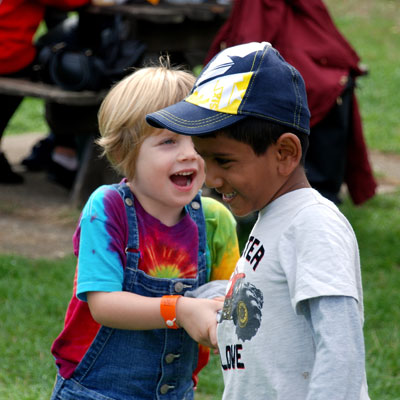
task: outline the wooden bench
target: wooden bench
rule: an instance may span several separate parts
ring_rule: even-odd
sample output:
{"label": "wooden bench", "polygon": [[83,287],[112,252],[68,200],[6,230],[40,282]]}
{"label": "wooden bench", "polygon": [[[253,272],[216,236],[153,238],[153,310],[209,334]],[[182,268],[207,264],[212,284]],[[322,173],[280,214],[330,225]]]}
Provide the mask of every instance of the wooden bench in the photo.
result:
{"label": "wooden bench", "polygon": [[120,13],[138,19],[156,22],[171,23],[182,23],[185,18],[196,20],[208,21],[213,20],[217,17],[225,19],[228,17],[231,10],[231,5],[227,4],[209,3],[190,3],[184,4],[160,2],[158,5],[151,5],[147,3],[140,4],[128,3],[117,5],[102,6],[96,5],[89,5],[87,8],[88,11],[94,13],[111,14]]}
{"label": "wooden bench", "polygon": [[84,91],[76,92],[64,90],[56,86],[40,82],[36,82],[25,79],[18,78],[0,77],[0,92],[3,94],[22,96],[35,97],[45,99],[54,102],[67,105],[86,106],[100,104],[107,91],[96,92],[90,91]]}

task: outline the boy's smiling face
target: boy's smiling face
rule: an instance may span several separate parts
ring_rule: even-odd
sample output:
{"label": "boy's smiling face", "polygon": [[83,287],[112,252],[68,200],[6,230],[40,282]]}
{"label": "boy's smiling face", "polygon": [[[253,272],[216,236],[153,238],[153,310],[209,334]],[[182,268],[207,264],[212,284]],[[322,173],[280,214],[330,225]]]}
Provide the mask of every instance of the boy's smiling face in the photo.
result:
{"label": "boy's smiling face", "polygon": [[228,204],[234,214],[238,216],[244,216],[261,209],[283,194],[301,188],[310,187],[303,168],[300,164],[302,152],[300,141],[296,135],[290,132],[281,134],[276,143],[270,144],[264,154],[256,155],[250,145],[231,138],[222,133],[218,133],[214,136],[200,137],[192,137],[196,150],[203,158],[206,164],[206,185],[222,194],[223,201]]}
{"label": "boy's smiling face", "polygon": [[258,211],[280,195],[280,191],[286,180],[278,172],[278,161],[276,155],[276,145],[271,145],[263,155],[257,156],[250,145],[238,141],[218,133],[215,137],[193,137],[196,150],[206,162],[206,185],[222,194],[223,201],[228,204],[234,214],[238,216],[244,216],[254,211]]}

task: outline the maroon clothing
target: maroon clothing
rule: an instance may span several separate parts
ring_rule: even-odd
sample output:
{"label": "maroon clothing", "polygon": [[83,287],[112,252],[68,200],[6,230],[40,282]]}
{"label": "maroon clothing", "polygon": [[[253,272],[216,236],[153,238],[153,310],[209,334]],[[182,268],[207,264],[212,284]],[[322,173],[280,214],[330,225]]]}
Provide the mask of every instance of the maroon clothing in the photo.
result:
{"label": "maroon clothing", "polygon": [[[269,41],[281,54],[285,60],[297,68],[305,80],[311,117],[311,128],[327,115],[346,86],[348,76],[355,78],[362,74],[359,65],[359,57],[335,26],[323,2],[319,0],[235,0],[230,17],[219,31],[210,48],[206,61],[207,62],[224,47],[255,41]],[[353,203],[360,204],[375,194],[376,185],[369,162],[363,134],[361,120],[355,95],[353,93],[353,132],[349,139],[345,178]]]}

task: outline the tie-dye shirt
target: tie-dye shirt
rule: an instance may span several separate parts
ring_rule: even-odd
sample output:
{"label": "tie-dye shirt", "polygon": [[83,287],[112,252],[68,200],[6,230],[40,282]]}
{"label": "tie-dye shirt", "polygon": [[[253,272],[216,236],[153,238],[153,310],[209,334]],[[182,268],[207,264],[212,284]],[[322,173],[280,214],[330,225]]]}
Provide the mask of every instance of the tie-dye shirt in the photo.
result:
{"label": "tie-dye shirt", "polygon": [[150,276],[160,278],[195,278],[197,274],[198,254],[198,229],[196,224],[190,217],[188,213],[175,225],[170,227],[165,225],[155,218],[146,212],[137,200],[135,206],[139,232],[140,232],[139,249],[141,256],[139,260],[138,268]]}
{"label": "tie-dye shirt", "polygon": [[[94,192],[83,209],[80,221],[74,236],[74,249],[79,264],[75,275],[73,295],[66,314],[64,328],[53,344],[52,350],[61,375],[65,378],[70,378],[78,364],[89,347],[101,326],[93,320],[86,302],[86,291],[121,291],[126,260],[125,248],[128,236],[128,228],[125,207],[121,197],[114,186],[104,185]],[[137,215],[139,234],[139,249],[141,253],[139,268],[152,276],[167,278],[193,278],[197,272],[198,235],[197,226],[187,213],[174,227],[167,227],[146,212],[135,199],[135,208]],[[236,232],[236,222],[226,207],[214,199],[203,197],[202,203],[205,216],[207,237],[207,258],[208,280],[229,279],[239,257],[239,250]]]}

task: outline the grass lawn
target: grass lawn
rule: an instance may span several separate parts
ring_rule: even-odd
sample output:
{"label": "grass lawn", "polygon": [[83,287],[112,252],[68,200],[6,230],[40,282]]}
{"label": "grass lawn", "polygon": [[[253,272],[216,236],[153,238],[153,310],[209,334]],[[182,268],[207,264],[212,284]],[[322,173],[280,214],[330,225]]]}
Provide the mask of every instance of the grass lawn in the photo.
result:
{"label": "grass lawn", "polygon": [[[0,399],[15,400],[35,400],[48,399],[56,371],[50,352],[51,343],[62,327],[65,310],[71,293],[71,287],[75,266],[75,259],[71,256],[60,261],[34,260],[5,255],[0,255],[0,384]],[[368,383],[371,399],[388,400],[400,400],[400,252],[399,248],[400,228],[400,192],[389,195],[378,195],[360,207],[356,207],[348,200],[340,207],[353,226],[359,242],[362,265],[365,311],[365,335]],[[400,154],[400,97],[398,92],[400,87],[400,8],[397,0],[326,0],[327,5],[341,31],[354,47],[371,72],[368,76],[359,79],[357,93],[363,118],[365,135],[369,148]],[[7,135],[25,132],[46,132],[47,128],[43,118],[43,101],[35,99],[25,99],[6,131]],[[218,356],[212,356],[209,364],[201,374],[196,400],[221,399],[222,383]]]}
{"label": "grass lawn", "polygon": [[5,135],[9,134],[28,133],[26,132],[44,133],[48,132],[48,126],[44,118],[44,102],[42,99],[32,98],[24,98],[21,104],[11,119],[5,131]]}
{"label": "grass lawn", "polygon": [[399,116],[400,100],[399,92],[400,82],[400,9],[398,0],[324,0],[340,31],[352,45],[360,57],[362,63],[368,65],[369,75],[358,79],[358,88],[357,95],[360,105],[366,140],[369,148],[389,152],[400,153],[400,120]]}

